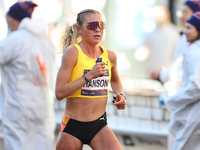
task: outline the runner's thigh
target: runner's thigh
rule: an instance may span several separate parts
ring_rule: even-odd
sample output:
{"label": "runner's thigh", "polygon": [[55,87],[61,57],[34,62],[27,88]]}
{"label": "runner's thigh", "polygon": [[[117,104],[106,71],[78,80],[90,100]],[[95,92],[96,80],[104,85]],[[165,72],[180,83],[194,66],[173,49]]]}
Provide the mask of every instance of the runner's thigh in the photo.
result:
{"label": "runner's thigh", "polygon": [[58,138],[56,146],[56,150],[82,150],[83,145],[81,141],[75,137],[67,133],[63,132],[59,132]]}
{"label": "runner's thigh", "polygon": [[122,150],[122,149],[118,140],[112,130],[106,125],[106,126],[99,131],[91,141],[89,145],[91,146],[93,150]]}

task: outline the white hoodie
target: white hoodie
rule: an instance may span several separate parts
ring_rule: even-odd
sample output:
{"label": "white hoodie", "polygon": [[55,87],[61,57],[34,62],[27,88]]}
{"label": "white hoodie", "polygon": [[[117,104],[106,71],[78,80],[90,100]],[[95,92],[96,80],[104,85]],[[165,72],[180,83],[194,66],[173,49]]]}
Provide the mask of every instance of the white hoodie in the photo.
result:
{"label": "white hoodie", "polygon": [[167,109],[172,112],[172,116],[170,121],[169,130],[169,142],[170,140],[168,149],[171,150],[189,150],[187,149],[195,150],[199,150],[200,148],[199,138],[200,136],[200,108],[200,90],[199,86],[200,80],[200,72],[199,74],[200,66],[200,40],[197,40],[189,45],[187,49],[186,49],[184,53],[183,66],[183,76],[181,86],[177,92],[172,96],[165,98],[165,104]]}
{"label": "white hoodie", "polygon": [[53,150],[53,138],[55,126],[54,117],[53,102],[54,96],[53,96],[55,84],[56,72],[56,51],[53,44],[47,37],[46,33],[47,29],[45,23],[41,20],[32,21],[28,18],[26,18],[21,21],[19,28],[8,35],[7,38],[0,42],[0,62],[2,82],[0,93],[0,97],[2,116],[3,131],[5,148],[11,150],[19,150],[23,149],[32,150]]}

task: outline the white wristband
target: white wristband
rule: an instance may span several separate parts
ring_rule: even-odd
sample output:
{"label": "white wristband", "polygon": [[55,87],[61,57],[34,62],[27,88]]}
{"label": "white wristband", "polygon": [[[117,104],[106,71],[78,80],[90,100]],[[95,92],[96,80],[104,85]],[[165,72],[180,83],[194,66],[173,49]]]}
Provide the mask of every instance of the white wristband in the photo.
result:
{"label": "white wristband", "polygon": [[121,92],[119,92],[118,95],[123,95],[126,101],[126,98],[125,93]]}

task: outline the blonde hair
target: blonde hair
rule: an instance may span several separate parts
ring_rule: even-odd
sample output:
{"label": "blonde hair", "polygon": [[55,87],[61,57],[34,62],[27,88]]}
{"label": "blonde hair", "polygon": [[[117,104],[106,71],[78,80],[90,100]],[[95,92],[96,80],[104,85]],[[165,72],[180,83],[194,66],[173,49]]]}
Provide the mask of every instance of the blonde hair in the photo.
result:
{"label": "blonde hair", "polygon": [[78,26],[82,26],[84,21],[86,17],[92,14],[101,14],[97,11],[92,9],[86,9],[84,10],[79,13],[78,13],[76,22],[78,22],[66,28],[63,38],[63,53],[66,49],[66,48],[73,44],[76,44],[81,41],[81,37],[78,32],[76,27]]}

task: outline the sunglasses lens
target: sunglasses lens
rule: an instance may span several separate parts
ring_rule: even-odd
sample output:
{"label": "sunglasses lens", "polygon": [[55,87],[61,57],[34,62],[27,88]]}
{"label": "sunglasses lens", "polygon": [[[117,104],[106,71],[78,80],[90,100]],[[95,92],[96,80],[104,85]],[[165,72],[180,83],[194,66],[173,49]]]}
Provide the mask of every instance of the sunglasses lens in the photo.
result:
{"label": "sunglasses lens", "polygon": [[104,22],[90,22],[88,23],[87,24],[87,29],[90,30],[94,30],[94,32],[97,28],[97,27],[101,29],[99,30],[103,30],[104,28]]}

